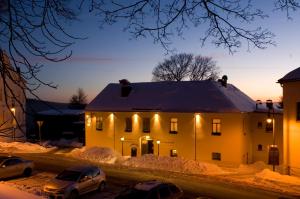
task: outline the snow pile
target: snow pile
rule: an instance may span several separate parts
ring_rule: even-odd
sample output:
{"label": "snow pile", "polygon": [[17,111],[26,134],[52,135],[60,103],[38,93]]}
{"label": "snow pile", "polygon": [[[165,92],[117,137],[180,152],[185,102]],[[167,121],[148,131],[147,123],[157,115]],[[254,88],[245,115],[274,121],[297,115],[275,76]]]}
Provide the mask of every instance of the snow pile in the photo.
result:
{"label": "snow pile", "polygon": [[253,174],[261,171],[267,168],[268,168],[268,164],[267,166],[263,161],[259,161],[257,162],[256,162],[252,164],[247,164],[249,165],[242,164],[238,167],[237,172],[237,173],[244,174]]}
{"label": "snow pile", "polygon": [[261,181],[263,180],[277,183],[282,184],[290,184],[295,186],[299,186],[300,189],[300,178],[292,176],[284,175],[280,174],[276,172],[274,172],[268,169],[264,169],[264,170],[254,175],[254,181]]}
{"label": "snow pile", "polygon": [[9,185],[0,183],[0,198],[7,199],[36,199],[40,199],[43,197],[36,196],[32,194],[19,190],[10,186]]}
{"label": "snow pile", "polygon": [[34,153],[49,152],[47,151],[54,149],[52,148],[48,148],[41,146],[40,145],[27,142],[0,142],[0,152],[7,153],[22,153],[27,152]]}
{"label": "snow pile", "polygon": [[67,147],[74,147],[79,148],[83,146],[83,144],[74,139],[67,139],[61,138],[63,139],[52,141],[48,141],[43,143],[44,146],[50,146]]}
{"label": "snow pile", "polygon": [[160,157],[148,154],[149,155],[144,155],[140,157],[136,157],[130,158],[124,161],[122,165],[133,167],[152,169],[162,170],[166,170],[170,171],[183,173],[200,174],[208,174],[215,175],[222,174],[226,173],[221,168],[214,164],[207,163],[195,161],[177,157],[168,157],[164,156]]}
{"label": "snow pile", "polygon": [[70,152],[69,155],[75,158],[77,158],[91,161],[101,163],[110,164],[114,164],[121,156],[113,150],[109,148],[99,147],[84,147],[80,149],[75,149]]}

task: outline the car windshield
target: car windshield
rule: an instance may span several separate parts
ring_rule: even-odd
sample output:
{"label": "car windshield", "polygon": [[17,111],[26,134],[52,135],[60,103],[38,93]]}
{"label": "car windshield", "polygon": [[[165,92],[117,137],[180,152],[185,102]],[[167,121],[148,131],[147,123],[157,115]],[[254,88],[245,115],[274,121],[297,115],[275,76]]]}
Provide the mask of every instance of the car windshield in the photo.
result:
{"label": "car windshield", "polygon": [[77,171],[65,170],[57,176],[56,179],[68,181],[77,181],[79,178],[81,174],[81,172]]}
{"label": "car windshield", "polygon": [[147,191],[139,190],[132,188],[134,189],[128,189],[122,192],[117,198],[128,199],[143,199],[147,197],[148,193]]}

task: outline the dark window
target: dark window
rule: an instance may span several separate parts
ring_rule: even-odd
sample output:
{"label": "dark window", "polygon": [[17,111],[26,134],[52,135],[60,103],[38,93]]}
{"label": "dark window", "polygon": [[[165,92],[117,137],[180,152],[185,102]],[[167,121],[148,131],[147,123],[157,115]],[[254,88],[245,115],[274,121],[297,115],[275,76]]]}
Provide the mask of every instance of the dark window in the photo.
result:
{"label": "dark window", "polygon": [[173,134],[177,134],[178,130],[178,119],[176,118],[171,118],[170,121],[170,133]]}
{"label": "dark window", "polygon": [[297,102],[297,111],[296,120],[299,121],[300,119],[300,102]]}
{"label": "dark window", "polygon": [[125,132],[132,132],[132,118],[130,117],[131,118],[126,118],[125,121],[125,126],[126,124],[125,128]]}
{"label": "dark window", "polygon": [[170,191],[174,194],[176,194],[180,192],[179,188],[172,184],[170,186],[169,184]]}
{"label": "dark window", "polygon": [[273,122],[268,123],[267,121],[266,126],[266,132],[272,132],[273,130]]}
{"label": "dark window", "polygon": [[178,155],[177,154],[177,150],[175,149],[171,149],[170,152],[170,156],[173,157],[177,157]]}
{"label": "dark window", "polygon": [[102,131],[103,129],[103,118],[101,117],[96,117],[96,130]]}
{"label": "dark window", "polygon": [[221,160],[221,153],[213,152],[212,155],[212,160]]}
{"label": "dark window", "polygon": [[18,159],[9,159],[8,161],[7,159],[3,165],[7,166],[11,166],[21,163],[22,161]]}
{"label": "dark window", "polygon": [[263,126],[263,124],[260,120],[257,124],[257,128],[261,129]]}
{"label": "dark window", "polygon": [[212,135],[219,136],[221,135],[221,120],[219,119],[213,119],[212,122]]}
{"label": "dark window", "polygon": [[143,118],[143,132],[147,132],[146,133],[150,132],[150,118]]}
{"label": "dark window", "polygon": [[259,151],[262,151],[263,149],[263,147],[260,143],[257,147],[258,152]]}

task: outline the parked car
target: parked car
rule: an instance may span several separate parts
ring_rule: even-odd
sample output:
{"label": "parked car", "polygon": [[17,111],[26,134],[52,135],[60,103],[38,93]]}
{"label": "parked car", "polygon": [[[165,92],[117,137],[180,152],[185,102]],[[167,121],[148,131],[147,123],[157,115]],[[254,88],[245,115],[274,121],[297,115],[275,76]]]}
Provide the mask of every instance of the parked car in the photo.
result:
{"label": "parked car", "polygon": [[120,193],[115,199],[176,199],[181,197],[183,193],[183,192],[180,188],[175,185],[171,183],[164,183],[159,181],[154,180],[150,181],[141,182],[130,188]]}
{"label": "parked car", "polygon": [[81,195],[97,190],[101,191],[105,188],[106,176],[104,172],[99,168],[95,166],[77,166],[66,169],[59,174],[52,180],[45,185],[43,189],[44,193],[50,198],[57,198],[62,199],[66,198],[71,199],[77,198]]}
{"label": "parked car", "polygon": [[27,177],[31,175],[34,167],[34,163],[32,161],[23,159],[19,157],[11,156],[0,156],[0,178],[3,179],[12,177],[21,176],[22,175]]}

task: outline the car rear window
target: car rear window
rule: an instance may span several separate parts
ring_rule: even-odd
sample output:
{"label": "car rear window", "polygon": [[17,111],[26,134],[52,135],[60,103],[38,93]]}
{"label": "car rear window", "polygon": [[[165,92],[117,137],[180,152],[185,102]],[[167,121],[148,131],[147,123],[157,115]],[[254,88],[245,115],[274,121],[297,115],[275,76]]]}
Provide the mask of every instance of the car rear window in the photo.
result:
{"label": "car rear window", "polygon": [[174,185],[169,185],[169,187],[172,193],[179,193],[180,192],[179,188],[178,188]]}
{"label": "car rear window", "polygon": [[65,170],[59,174],[56,178],[56,179],[68,181],[77,181],[79,178],[81,174],[81,172],[68,170]]}

